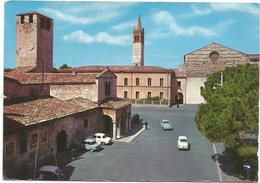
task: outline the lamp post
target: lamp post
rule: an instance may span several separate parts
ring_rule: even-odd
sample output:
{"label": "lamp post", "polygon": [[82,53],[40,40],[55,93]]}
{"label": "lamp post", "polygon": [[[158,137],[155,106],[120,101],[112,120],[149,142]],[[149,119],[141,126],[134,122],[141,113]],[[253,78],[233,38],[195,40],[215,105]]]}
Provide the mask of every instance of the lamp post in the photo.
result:
{"label": "lamp post", "polygon": [[223,72],[221,72],[221,83],[215,83],[213,87],[214,91],[216,88],[216,86],[222,86],[223,84]]}

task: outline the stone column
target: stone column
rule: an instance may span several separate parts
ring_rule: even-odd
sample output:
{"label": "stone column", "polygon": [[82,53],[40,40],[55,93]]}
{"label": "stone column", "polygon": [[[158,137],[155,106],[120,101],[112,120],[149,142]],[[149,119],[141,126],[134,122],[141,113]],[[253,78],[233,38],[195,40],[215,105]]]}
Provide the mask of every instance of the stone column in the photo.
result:
{"label": "stone column", "polygon": [[111,124],[113,124],[113,140],[114,140],[118,139],[116,137],[116,121],[115,121]]}
{"label": "stone column", "polygon": [[117,134],[116,138],[120,138],[121,136],[121,120],[118,124],[117,130]]}

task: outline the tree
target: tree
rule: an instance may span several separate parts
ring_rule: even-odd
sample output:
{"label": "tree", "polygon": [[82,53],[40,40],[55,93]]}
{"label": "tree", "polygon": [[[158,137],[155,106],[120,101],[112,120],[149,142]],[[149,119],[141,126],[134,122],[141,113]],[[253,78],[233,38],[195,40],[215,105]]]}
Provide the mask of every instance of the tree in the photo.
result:
{"label": "tree", "polygon": [[61,69],[72,68],[66,64],[64,64],[59,68]]}
{"label": "tree", "polygon": [[[222,71],[217,72],[211,75],[205,83],[205,87],[201,87],[201,94],[207,102],[206,104],[199,104],[196,119],[197,126],[201,133],[213,143],[218,142],[223,142],[230,151],[236,161],[235,165],[240,166],[242,162],[246,160],[253,163],[256,171],[257,167],[256,159],[253,158],[257,157],[257,146],[243,142],[238,138],[241,133],[253,132],[258,137],[259,107],[258,108],[259,95],[259,67],[248,64],[247,65],[228,68]],[[222,86],[217,86],[214,91],[213,87],[215,83],[220,83],[220,75],[223,71],[224,78],[224,82]],[[257,178],[257,175],[251,175],[250,178]],[[241,171],[241,168],[237,169]]]}

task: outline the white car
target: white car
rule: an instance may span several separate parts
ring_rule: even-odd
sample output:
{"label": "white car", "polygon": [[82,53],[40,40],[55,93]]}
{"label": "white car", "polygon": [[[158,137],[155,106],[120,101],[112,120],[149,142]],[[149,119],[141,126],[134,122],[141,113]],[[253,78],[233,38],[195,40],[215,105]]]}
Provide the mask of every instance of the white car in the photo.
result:
{"label": "white car", "polygon": [[188,140],[186,136],[179,136],[178,138],[177,145],[178,143],[178,147],[179,151],[181,149],[189,150],[190,146],[189,145]]}
{"label": "white car", "polygon": [[112,140],[109,136],[108,138],[104,133],[97,133],[94,135],[94,139],[95,138],[97,143],[99,143],[103,145],[108,144],[112,144]]}

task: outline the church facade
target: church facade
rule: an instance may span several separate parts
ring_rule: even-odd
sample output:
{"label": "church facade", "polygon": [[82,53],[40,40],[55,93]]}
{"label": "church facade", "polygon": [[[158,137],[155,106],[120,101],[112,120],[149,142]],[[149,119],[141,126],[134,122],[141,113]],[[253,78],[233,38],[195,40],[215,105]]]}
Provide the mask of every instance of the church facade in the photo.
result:
{"label": "church facade", "polygon": [[[178,94],[183,100],[183,104],[197,104],[205,102],[204,98],[200,95],[200,87],[204,86],[204,82],[206,82],[208,77],[215,72],[225,69],[227,67],[233,67],[233,66],[249,64],[258,65],[259,63],[259,55],[243,53],[221,45],[213,42],[213,43],[207,46],[187,54],[184,57],[184,64],[180,65],[177,70],[175,70],[178,83]],[[225,75],[224,78],[225,81]]]}

